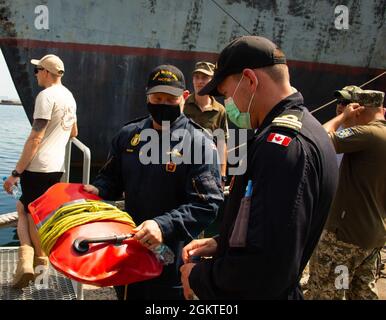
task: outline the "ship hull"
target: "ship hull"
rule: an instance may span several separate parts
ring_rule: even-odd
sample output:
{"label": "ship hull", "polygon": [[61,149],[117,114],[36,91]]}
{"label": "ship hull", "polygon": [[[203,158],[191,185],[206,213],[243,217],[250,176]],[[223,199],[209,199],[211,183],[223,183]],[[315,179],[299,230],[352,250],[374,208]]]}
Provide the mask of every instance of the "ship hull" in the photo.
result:
{"label": "ship hull", "polygon": [[[232,25],[224,13],[203,1],[170,1],[165,5],[155,3],[155,8],[147,5],[153,1],[131,1],[124,4],[120,1],[105,2],[99,1],[82,1],[83,6],[62,11],[61,23],[77,10],[82,10],[88,6],[92,16],[100,18],[99,25],[93,20],[78,21],[80,32],[48,30],[46,35],[33,30],[20,27],[19,17],[24,11],[33,10],[34,1],[29,2],[27,9],[19,0],[12,1],[2,0],[0,4],[0,16],[2,20],[0,32],[0,45],[28,118],[32,120],[34,100],[41,88],[37,86],[32,67],[29,62],[31,58],[38,58],[48,53],[55,53],[65,61],[66,71],[63,82],[74,94],[78,107],[79,139],[91,148],[93,166],[99,167],[106,158],[111,140],[116,132],[127,122],[146,115],[145,90],[148,73],[157,65],[167,63],[176,65],[185,73],[188,89],[192,89],[191,75],[195,62],[202,60],[216,61],[218,52],[233,38],[246,32]],[[362,27],[339,39],[340,33],[330,28],[323,29],[323,19],[315,15],[314,20],[295,30],[293,26],[298,19],[298,10],[308,12],[313,8],[305,1],[297,1],[297,12],[294,8],[294,1],[281,1],[282,6],[288,6],[287,14],[278,20],[278,12],[284,8],[263,7],[260,1],[219,1],[232,14],[239,12],[243,25],[250,25],[254,20],[255,33],[265,35],[281,45],[288,58],[292,83],[305,97],[306,105],[312,110],[331,100],[333,91],[349,84],[359,85],[382,73],[385,67],[384,37],[385,31],[384,21],[385,9],[381,7],[382,1],[372,1],[370,5],[357,8],[363,20],[372,13],[369,23],[375,30]],[[168,34],[162,34],[147,26],[163,19],[157,16],[157,11],[180,2],[182,12],[186,12],[186,21],[180,22],[170,16],[172,27],[164,32],[175,34],[175,39]],[[112,18],[118,20],[115,28],[121,24],[120,29],[113,33],[110,26],[104,25],[103,13],[112,8],[130,11],[144,11],[141,26],[129,24],[123,14]],[[218,21],[223,21],[223,33],[217,24],[212,25],[202,18],[206,11],[212,11]],[[332,117],[335,111],[334,105],[314,114],[322,122]],[[385,91],[386,78],[382,77],[372,83],[370,88]],[[116,34],[121,34],[126,27],[135,40],[117,38]],[[281,33],[274,25],[272,33],[267,30],[272,20],[282,24]],[[46,1],[53,11],[62,1]],[[142,43],[133,35],[141,32],[144,39]],[[263,9],[274,16],[262,15]],[[110,32],[109,37],[102,37],[106,31]],[[311,22],[315,25],[315,31],[309,26]],[[317,4],[331,2],[320,0]],[[326,12],[333,12],[332,5]],[[358,37],[356,42],[350,36]],[[198,31],[197,23],[202,23]]]}

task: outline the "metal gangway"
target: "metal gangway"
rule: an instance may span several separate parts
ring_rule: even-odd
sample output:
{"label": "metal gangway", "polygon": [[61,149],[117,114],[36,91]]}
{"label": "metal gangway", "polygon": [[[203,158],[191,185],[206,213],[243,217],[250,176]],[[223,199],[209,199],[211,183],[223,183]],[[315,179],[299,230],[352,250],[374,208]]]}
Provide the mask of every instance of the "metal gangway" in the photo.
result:
{"label": "metal gangway", "polygon": [[[0,300],[75,300],[73,299],[83,300],[83,285],[67,278],[58,272],[51,266],[45,274],[38,275],[38,277],[25,288],[21,289],[16,289],[11,286],[13,276],[18,260],[18,247],[0,247]],[[65,165],[65,172],[61,180],[63,182],[69,182],[70,178],[70,170],[72,145],[76,146],[83,154],[82,184],[88,184],[90,179],[91,153],[89,148],[76,138],[71,138],[66,146]],[[0,215],[0,228],[7,228],[17,226],[17,212],[11,212],[11,213]]]}

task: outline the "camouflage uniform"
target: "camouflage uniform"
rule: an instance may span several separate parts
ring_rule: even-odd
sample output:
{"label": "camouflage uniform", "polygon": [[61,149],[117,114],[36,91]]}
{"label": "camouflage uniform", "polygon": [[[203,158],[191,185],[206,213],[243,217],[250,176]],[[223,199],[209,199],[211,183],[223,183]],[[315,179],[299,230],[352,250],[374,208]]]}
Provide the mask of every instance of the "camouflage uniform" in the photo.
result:
{"label": "camouflage uniform", "polygon": [[[336,300],[345,298],[346,299],[356,300],[360,299],[365,300],[378,300],[378,295],[375,283],[375,267],[377,255],[380,249],[363,249],[355,245],[339,241],[334,232],[324,231],[317,247],[310,262],[310,276],[307,285],[307,290],[304,295],[306,299],[312,299],[317,300],[332,299]],[[344,282],[345,276],[344,271],[348,270],[347,280],[348,288]]]}
{"label": "camouflage uniform", "polygon": [[[336,195],[331,207],[328,219],[320,241],[310,261],[309,270],[309,277],[305,299],[378,299],[375,283],[376,263],[377,256],[386,240],[386,221],[385,184],[386,170],[384,166],[386,159],[386,151],[384,147],[386,140],[386,120],[375,119],[364,125],[359,125],[329,134],[337,152],[344,153]],[[354,86],[349,86],[335,92],[335,96],[346,103],[354,102],[369,108],[378,108],[382,106],[384,97],[384,92],[369,90],[363,90]]]}

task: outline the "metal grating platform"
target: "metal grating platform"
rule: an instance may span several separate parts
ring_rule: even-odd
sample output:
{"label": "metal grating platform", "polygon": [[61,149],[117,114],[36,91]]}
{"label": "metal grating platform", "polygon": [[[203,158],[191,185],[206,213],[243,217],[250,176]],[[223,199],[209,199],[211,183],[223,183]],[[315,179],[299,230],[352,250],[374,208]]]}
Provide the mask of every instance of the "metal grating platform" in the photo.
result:
{"label": "metal grating platform", "polygon": [[16,269],[18,258],[18,247],[13,248],[0,248],[0,300],[72,300],[76,299],[76,295],[70,279],[66,278],[55,270],[52,266],[49,268],[47,280],[45,285],[35,285],[32,281],[28,287],[21,289],[14,289],[11,285],[14,273]]}

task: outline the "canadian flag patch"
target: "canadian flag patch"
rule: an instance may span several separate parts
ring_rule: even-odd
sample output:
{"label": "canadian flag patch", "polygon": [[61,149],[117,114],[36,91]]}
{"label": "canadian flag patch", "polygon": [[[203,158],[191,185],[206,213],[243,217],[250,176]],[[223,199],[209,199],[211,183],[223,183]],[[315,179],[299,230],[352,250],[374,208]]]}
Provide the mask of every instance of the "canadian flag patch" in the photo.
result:
{"label": "canadian flag patch", "polygon": [[293,139],[284,135],[275,133],[271,133],[268,138],[267,141],[273,143],[274,143],[287,147],[291,142],[292,140]]}

